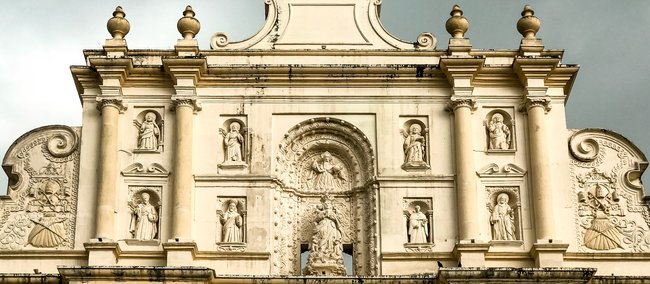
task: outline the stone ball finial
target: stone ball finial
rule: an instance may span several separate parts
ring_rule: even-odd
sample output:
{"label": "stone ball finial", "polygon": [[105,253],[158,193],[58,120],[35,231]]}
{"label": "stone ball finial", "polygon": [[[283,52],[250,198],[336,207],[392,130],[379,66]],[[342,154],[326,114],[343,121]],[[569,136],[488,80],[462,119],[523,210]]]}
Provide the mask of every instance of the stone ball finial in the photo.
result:
{"label": "stone ball finial", "polygon": [[528,39],[532,39],[536,38],[536,34],[539,30],[541,25],[541,21],[534,15],[534,11],[530,5],[525,5],[525,6],[521,14],[522,16],[517,23],[517,30],[524,38]]}
{"label": "stone ball finial", "polygon": [[108,20],[107,24],[107,28],[113,39],[123,39],[127,35],[130,30],[130,25],[129,21],[125,18],[125,14],[121,6],[117,6],[113,13],[113,17]]}
{"label": "stone ball finial", "polygon": [[177,27],[178,31],[180,32],[184,39],[194,39],[195,35],[199,33],[200,29],[200,22],[194,18],[195,14],[191,6],[188,5],[183,13],[183,17],[178,20]]}
{"label": "stone ball finial", "polygon": [[467,19],[463,15],[463,11],[461,10],[459,5],[454,5],[450,13],[451,17],[446,21],[446,29],[449,34],[454,38],[464,38],[464,35],[467,31],[469,27],[469,23]]}

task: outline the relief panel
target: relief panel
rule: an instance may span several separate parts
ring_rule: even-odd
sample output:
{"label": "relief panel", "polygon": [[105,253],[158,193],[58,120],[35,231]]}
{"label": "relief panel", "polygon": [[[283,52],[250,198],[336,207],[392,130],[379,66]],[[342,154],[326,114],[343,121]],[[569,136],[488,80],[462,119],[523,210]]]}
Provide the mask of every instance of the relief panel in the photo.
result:
{"label": "relief panel", "polygon": [[623,137],[610,131],[595,129],[585,129],[573,132],[569,142],[570,151],[572,156],[570,174],[573,189],[571,198],[574,202],[577,226],[577,237],[580,251],[619,252],[650,252],[650,235],[649,231],[650,219],[649,207],[643,201],[643,187],[640,182],[640,177],[647,165],[645,157],[638,149]]}
{"label": "relief panel", "polygon": [[9,198],[2,201],[0,221],[0,250],[17,250],[35,248],[72,249],[74,245],[77,200],[78,196],[79,144],[79,129],[62,126],[46,126],[34,130],[20,137],[9,149],[3,163],[3,167],[9,176],[9,187],[7,193]]}

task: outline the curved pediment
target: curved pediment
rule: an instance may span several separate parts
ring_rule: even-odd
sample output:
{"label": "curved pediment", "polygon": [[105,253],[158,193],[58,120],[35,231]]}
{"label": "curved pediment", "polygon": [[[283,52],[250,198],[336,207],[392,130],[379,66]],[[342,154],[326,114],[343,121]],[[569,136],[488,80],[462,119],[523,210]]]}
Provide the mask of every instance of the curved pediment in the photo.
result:
{"label": "curved pediment", "polygon": [[391,50],[435,49],[436,39],[431,33],[422,33],[414,42],[405,42],[390,35],[382,26],[379,18],[380,0],[265,0],[267,15],[265,24],[257,34],[243,41],[230,43],[226,34],[222,33],[215,33],[211,40],[211,48],[219,50],[259,49],[278,49],[283,50],[292,49],[367,50],[372,49]]}

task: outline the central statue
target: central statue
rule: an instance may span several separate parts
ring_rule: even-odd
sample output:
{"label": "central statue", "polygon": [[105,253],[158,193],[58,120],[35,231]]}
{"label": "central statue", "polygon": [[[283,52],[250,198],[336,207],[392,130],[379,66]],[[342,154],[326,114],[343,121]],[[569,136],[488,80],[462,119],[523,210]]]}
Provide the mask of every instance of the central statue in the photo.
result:
{"label": "central statue", "polygon": [[344,185],[346,181],[342,172],[342,167],[335,162],[331,154],[327,150],[320,155],[320,159],[313,160],[312,168],[314,176],[312,188],[321,191],[339,191],[345,189]]}
{"label": "central statue", "polygon": [[331,196],[327,195],[321,198],[322,204],[318,204],[315,221],[312,240],[309,246],[309,254],[304,272],[307,275],[346,275],[346,270],[344,265],[342,253],[343,251],[341,225],[338,216],[338,212],[333,206]]}

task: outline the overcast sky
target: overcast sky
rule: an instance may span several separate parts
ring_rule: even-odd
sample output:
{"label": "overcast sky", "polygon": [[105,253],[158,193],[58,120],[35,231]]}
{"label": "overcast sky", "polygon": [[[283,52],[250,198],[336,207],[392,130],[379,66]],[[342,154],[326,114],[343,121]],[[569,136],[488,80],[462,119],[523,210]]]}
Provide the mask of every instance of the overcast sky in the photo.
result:
{"label": "overcast sky", "polygon": [[[580,64],[581,68],[567,105],[567,121],[570,128],[596,127],[609,129],[624,135],[646,153],[650,153],[650,135],[647,124],[647,115],[650,102],[650,57],[647,53],[650,47],[650,3],[645,0],[614,1],[608,0],[574,0],[570,1],[548,0],[529,1],[509,0],[494,1],[404,0],[383,0],[382,23],[391,34],[406,41],[414,41],[419,33],[426,31],[434,33],[438,39],[438,49],[445,49],[449,36],[443,28],[453,4],[459,4],[471,24],[467,35],[475,48],[488,49],[517,49],[521,37],[516,30],[516,24],[524,4],[531,4],[543,24],[538,34],[548,49],[565,49],[564,63]],[[0,23],[4,30],[0,45],[0,106],[0,154],[4,153],[14,140],[31,129],[50,124],[81,125],[81,107],[69,69],[69,65],[84,65],[82,49],[100,49],[105,39],[110,37],[106,29],[106,22],[117,5],[122,5],[131,24],[131,31],[126,38],[130,49],[171,49],[180,36],[176,30],[176,22],[187,4],[192,5],[203,27],[197,38],[202,49],[209,49],[209,39],[212,33],[220,31],[227,33],[232,41],[242,40],[255,34],[263,25],[264,6],[262,0],[157,1],[149,0],[127,1],[84,1],[22,0],[5,3]],[[0,173],[0,193],[6,188],[7,177]],[[646,174],[643,181],[650,181]]]}

